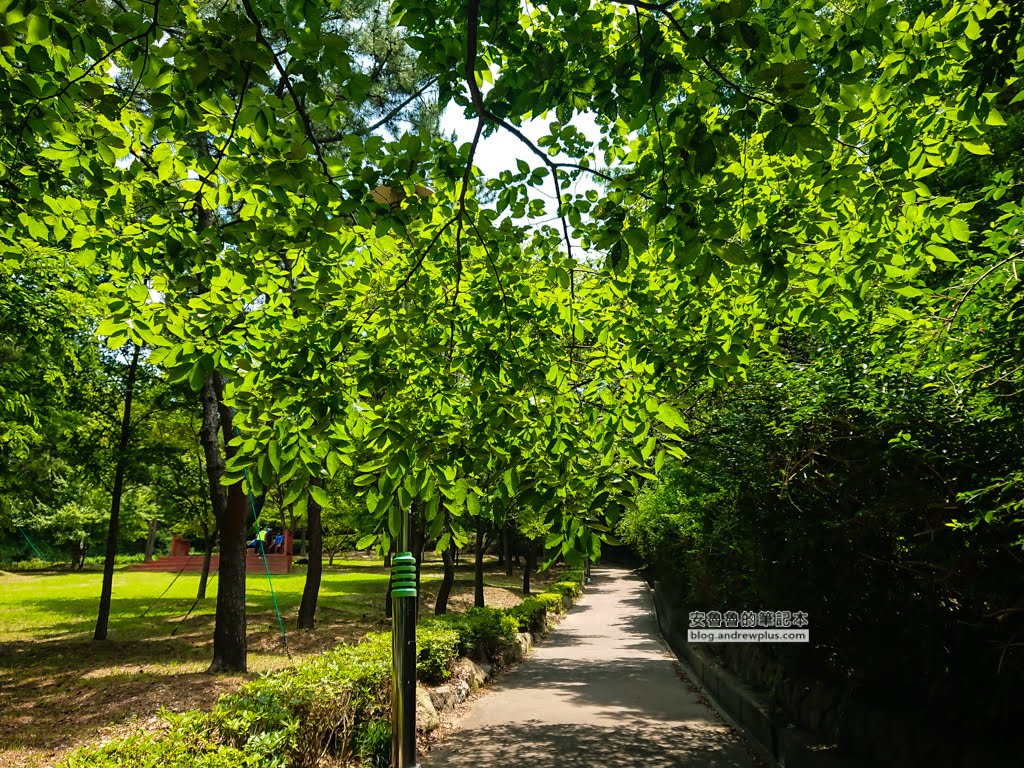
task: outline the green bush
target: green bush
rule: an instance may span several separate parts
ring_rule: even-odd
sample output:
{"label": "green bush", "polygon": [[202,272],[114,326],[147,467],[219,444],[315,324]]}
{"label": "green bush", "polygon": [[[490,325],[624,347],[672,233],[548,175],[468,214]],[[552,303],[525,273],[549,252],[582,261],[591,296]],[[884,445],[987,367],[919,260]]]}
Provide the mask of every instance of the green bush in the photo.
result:
{"label": "green bush", "polygon": [[441,683],[451,676],[455,660],[458,656],[460,641],[460,633],[447,623],[430,618],[417,627],[417,667],[420,679],[428,683]]}
{"label": "green bush", "polygon": [[561,595],[553,592],[546,592],[536,595],[536,599],[543,603],[547,611],[554,614],[561,614],[564,609],[564,603]]}
{"label": "green bush", "polygon": [[136,734],[97,748],[86,748],[72,753],[62,765],[68,768],[90,768],[101,766],[159,765],[174,768],[216,768],[232,766],[259,766],[263,768],[312,768],[325,753],[344,759],[360,748],[356,723],[382,720],[388,711],[392,644],[388,633],[371,633],[358,645],[344,645],[290,669],[267,675],[244,684],[237,693],[223,696],[210,712],[192,711],[181,715],[163,714],[167,729],[156,734]]}
{"label": "green bush", "polygon": [[484,607],[485,608],[472,608],[461,614],[448,614],[436,619],[449,625],[459,636],[460,654],[479,660],[488,660],[494,658],[504,641],[514,641],[519,625],[518,619],[502,610]]}
{"label": "green bush", "polygon": [[382,719],[375,719],[363,723],[357,728],[354,742],[356,755],[366,768],[389,768],[391,759],[391,748],[392,730],[389,722]]}
{"label": "green bush", "polygon": [[[49,560],[34,557],[29,559],[12,560],[6,561],[0,560],[0,570],[15,572],[42,570],[57,568],[68,565],[68,559]],[[118,554],[115,558],[115,565],[124,565],[135,564],[144,562],[144,554]],[[105,561],[105,556],[90,556],[85,558],[84,563],[91,565],[103,565]],[[159,555],[154,555],[152,560],[159,560]]]}
{"label": "green bush", "polygon": [[546,627],[547,605],[536,597],[526,597],[522,603],[507,610],[508,615],[516,619],[519,631],[539,633],[544,631]]}
{"label": "green bush", "polygon": [[208,715],[204,712],[193,711],[182,715],[163,713],[168,726],[166,730],[158,732],[140,732],[100,746],[83,748],[70,754],[61,765],[67,768],[135,768],[139,766],[159,766],[167,768],[284,768],[287,764],[287,752],[275,738],[252,739],[242,748],[215,742]]}
{"label": "green bush", "polygon": [[566,580],[562,580],[552,585],[549,591],[554,592],[574,600],[582,593],[582,587],[580,583]]}
{"label": "green bush", "polygon": [[[115,564],[119,565],[123,565],[143,563],[145,559],[144,553],[137,553],[135,554],[119,554],[115,555]],[[84,560],[85,564],[102,565],[105,561],[105,555],[98,555],[96,556],[87,556]],[[153,561],[161,559],[159,555],[153,554]]]}
{"label": "green bush", "polygon": [[42,570],[52,568],[61,564],[35,558],[31,559],[18,561],[3,564],[0,570],[15,571],[25,571]]}

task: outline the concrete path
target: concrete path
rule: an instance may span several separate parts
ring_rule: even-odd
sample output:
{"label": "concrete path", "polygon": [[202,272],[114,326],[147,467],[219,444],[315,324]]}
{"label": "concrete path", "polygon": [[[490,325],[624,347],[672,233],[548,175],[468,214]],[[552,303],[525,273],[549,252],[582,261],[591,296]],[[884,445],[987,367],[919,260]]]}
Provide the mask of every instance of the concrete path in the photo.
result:
{"label": "concrete path", "polygon": [[661,641],[647,587],[640,578],[624,569],[594,569],[585,595],[559,626],[519,668],[507,674],[491,691],[472,703],[456,731],[429,755],[420,756],[423,768],[656,768],[753,768],[756,764],[738,735],[720,720],[677,675],[673,657]]}

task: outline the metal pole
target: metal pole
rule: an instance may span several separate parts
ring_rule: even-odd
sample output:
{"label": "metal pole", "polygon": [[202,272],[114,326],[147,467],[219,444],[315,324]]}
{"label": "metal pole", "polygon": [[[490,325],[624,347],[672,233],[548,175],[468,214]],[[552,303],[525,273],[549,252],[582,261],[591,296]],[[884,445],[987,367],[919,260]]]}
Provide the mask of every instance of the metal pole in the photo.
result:
{"label": "metal pole", "polygon": [[410,510],[403,510],[401,527],[396,545],[397,553],[392,561],[393,641],[392,698],[392,768],[416,768],[416,607],[417,595],[415,578],[416,560],[412,552],[412,527]]}

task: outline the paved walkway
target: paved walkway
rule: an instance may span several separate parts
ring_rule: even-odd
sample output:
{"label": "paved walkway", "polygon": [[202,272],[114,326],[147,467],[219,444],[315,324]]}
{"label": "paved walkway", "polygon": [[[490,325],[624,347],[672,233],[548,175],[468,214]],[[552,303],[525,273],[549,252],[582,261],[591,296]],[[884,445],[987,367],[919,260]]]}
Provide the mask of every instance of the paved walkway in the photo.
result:
{"label": "paved walkway", "polygon": [[661,641],[647,587],[638,576],[619,568],[595,568],[585,595],[554,632],[536,648],[525,663],[502,678],[495,687],[472,704],[458,727],[436,750],[420,759],[424,768],[667,768],[752,768],[755,764],[740,738],[717,717],[677,675],[672,656]]}

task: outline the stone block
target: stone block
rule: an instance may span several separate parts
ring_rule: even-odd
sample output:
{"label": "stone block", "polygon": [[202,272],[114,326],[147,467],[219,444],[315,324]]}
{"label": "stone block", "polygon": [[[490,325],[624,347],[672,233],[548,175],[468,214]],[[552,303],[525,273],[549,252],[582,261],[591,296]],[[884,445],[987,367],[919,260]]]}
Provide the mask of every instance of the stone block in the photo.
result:
{"label": "stone block", "polygon": [[423,686],[417,686],[416,699],[416,718],[417,730],[424,732],[430,732],[437,728],[440,724],[440,719],[438,715],[429,692]]}

